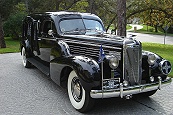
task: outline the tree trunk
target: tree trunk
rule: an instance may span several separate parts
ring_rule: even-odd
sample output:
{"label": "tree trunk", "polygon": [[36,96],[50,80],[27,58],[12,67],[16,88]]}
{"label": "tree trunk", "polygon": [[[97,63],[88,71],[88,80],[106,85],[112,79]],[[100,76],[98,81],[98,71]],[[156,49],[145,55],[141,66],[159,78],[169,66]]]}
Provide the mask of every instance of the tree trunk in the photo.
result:
{"label": "tree trunk", "polygon": [[29,5],[28,0],[25,0],[26,10],[28,14],[30,13],[29,10]]}
{"label": "tree trunk", "polygon": [[60,7],[60,3],[63,2],[61,0],[57,0],[56,3],[56,11],[59,11]]}
{"label": "tree trunk", "polygon": [[156,34],[158,31],[158,26],[156,25],[154,25],[155,29]]}
{"label": "tree trunk", "polygon": [[94,0],[90,0],[88,1],[89,5],[89,12],[93,14],[96,14],[95,10],[96,11],[95,5],[95,1]]}
{"label": "tree trunk", "polygon": [[0,48],[6,48],[5,40],[4,39],[4,34],[3,27],[2,18],[0,14]]}
{"label": "tree trunk", "polygon": [[122,36],[126,36],[126,0],[117,0],[117,35]]}

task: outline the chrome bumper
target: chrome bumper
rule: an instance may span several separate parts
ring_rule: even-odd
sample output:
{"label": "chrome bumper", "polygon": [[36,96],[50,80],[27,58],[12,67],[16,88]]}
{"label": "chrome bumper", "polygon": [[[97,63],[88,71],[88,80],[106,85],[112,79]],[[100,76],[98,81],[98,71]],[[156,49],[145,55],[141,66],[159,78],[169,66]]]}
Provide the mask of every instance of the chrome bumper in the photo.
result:
{"label": "chrome bumper", "polygon": [[162,81],[160,77],[159,80],[159,82],[155,83],[146,84],[134,86],[127,87],[123,87],[122,83],[121,85],[120,83],[120,88],[111,90],[91,90],[90,94],[92,98],[104,98],[119,97],[123,98],[123,96],[135,94],[137,94],[141,93],[155,90],[160,89],[163,87],[167,86],[167,85],[171,84],[172,79],[168,77],[166,80]]}

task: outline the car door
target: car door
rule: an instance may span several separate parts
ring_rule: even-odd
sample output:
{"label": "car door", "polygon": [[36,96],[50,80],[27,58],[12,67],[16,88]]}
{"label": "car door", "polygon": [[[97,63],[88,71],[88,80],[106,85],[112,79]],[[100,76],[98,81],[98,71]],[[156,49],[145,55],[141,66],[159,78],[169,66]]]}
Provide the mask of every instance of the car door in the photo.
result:
{"label": "car door", "polygon": [[34,33],[35,29],[34,31],[34,24],[35,26],[33,19],[30,18],[32,17],[27,17],[24,21],[23,26],[23,30],[22,37],[25,41],[26,46],[24,47],[28,47],[26,48],[30,50],[30,53],[34,51],[35,47],[34,38],[35,40],[36,35]]}
{"label": "car door", "polygon": [[42,27],[42,31],[39,37],[38,36],[39,40],[38,38],[39,48],[40,53],[39,57],[44,63],[45,61],[45,65],[47,63],[49,67],[50,57],[51,49],[54,45],[55,43],[55,39],[53,35],[49,35],[48,32],[50,30],[54,30],[55,32],[53,33],[56,33],[56,31],[55,27],[54,22],[50,20],[46,20],[45,22],[44,20]]}

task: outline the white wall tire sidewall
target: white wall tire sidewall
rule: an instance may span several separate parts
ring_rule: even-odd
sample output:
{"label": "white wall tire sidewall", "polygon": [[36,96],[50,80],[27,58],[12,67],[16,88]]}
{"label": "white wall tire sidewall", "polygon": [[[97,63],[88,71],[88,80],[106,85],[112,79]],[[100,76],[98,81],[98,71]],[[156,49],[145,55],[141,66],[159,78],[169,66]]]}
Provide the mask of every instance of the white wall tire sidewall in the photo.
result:
{"label": "white wall tire sidewall", "polygon": [[71,83],[73,78],[77,76],[78,75],[74,72],[76,71],[72,71],[69,75],[68,81],[67,86],[68,84],[67,88],[68,86],[68,93],[70,101],[74,108],[78,110],[82,109],[83,105],[84,107],[85,101],[85,91],[83,87],[82,86],[82,91],[83,95],[82,93],[82,98],[80,102],[75,101],[75,99],[73,97],[71,89]]}
{"label": "white wall tire sidewall", "polygon": [[26,56],[26,52],[24,46],[22,49],[22,58],[23,66],[26,67],[27,63]]}

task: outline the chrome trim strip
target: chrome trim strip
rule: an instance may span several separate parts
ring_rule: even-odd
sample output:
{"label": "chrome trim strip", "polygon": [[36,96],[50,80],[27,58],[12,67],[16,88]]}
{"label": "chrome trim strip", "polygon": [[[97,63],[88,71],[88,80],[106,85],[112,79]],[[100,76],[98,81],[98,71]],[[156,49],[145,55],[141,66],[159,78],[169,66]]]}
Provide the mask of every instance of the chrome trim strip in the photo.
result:
{"label": "chrome trim strip", "polygon": [[162,79],[159,75],[158,80],[159,78],[159,85],[158,89],[161,90],[162,80]]}
{"label": "chrome trim strip", "polygon": [[103,89],[103,85],[104,75],[103,68],[104,70],[103,66],[104,68],[103,63],[103,59],[101,63],[101,68],[102,80],[102,97],[103,99],[103,94],[104,90]]}
{"label": "chrome trim strip", "polygon": [[41,41],[41,39],[45,40],[49,40],[56,41],[56,38],[50,37],[51,38],[39,37],[37,38],[40,39]]}
{"label": "chrome trim strip", "polygon": [[120,97],[123,98],[123,83],[120,83]]}
{"label": "chrome trim strip", "polygon": [[[159,89],[159,84],[160,86],[160,87],[164,87],[170,84],[171,84],[172,79],[169,76],[166,80],[162,81],[162,86],[159,82],[155,83],[141,85],[126,87],[128,88],[124,87],[123,90],[123,96],[129,95],[132,94],[136,94],[150,91]],[[107,98],[116,97],[120,97],[122,96],[122,92],[120,91],[120,87],[119,89],[109,90],[104,90],[102,93],[102,90],[91,90],[90,95],[93,98]]]}
{"label": "chrome trim strip", "polygon": [[123,43],[123,79],[125,79],[125,60],[126,48],[126,40],[124,40]]}

